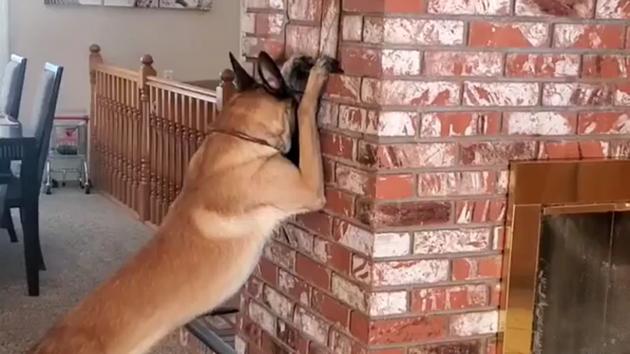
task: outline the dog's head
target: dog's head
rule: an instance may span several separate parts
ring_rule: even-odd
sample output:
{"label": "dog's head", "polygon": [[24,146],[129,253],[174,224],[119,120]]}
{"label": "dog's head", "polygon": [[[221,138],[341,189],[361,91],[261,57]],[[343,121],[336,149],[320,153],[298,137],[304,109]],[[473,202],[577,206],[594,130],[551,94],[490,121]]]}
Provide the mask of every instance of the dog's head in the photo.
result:
{"label": "dog's head", "polygon": [[291,148],[291,139],[295,126],[298,99],[283,77],[281,70],[271,57],[265,52],[261,52],[258,57],[257,71],[259,82],[248,73],[230,52],[230,60],[235,76],[236,92],[224,109],[223,118],[214,123],[219,128],[235,130],[253,137],[264,140],[270,145],[277,147],[283,153],[287,153]]}

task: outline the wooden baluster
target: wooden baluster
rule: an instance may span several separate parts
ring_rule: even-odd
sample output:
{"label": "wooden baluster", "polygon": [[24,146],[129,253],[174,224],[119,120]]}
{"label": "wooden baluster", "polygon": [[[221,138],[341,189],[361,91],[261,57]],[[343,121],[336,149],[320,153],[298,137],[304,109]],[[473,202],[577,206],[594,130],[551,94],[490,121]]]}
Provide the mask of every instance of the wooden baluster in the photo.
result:
{"label": "wooden baluster", "polygon": [[133,189],[134,177],[132,165],[133,161],[133,139],[132,132],[133,120],[131,104],[132,106],[132,97],[131,82],[129,79],[125,79],[125,95],[126,99],[125,110],[125,117],[126,125],[125,123],[126,139],[125,143],[126,149],[126,163],[127,177],[128,179],[125,191],[127,200],[127,205],[131,208],[135,210],[134,207]]}
{"label": "wooden baluster", "polygon": [[222,94],[221,98],[222,102],[219,102],[221,111],[225,107],[235,92],[235,84],[234,86],[235,75],[233,71],[229,69],[227,69],[222,72],[221,77],[221,82],[220,87]]}
{"label": "wooden baluster", "polygon": [[157,144],[158,152],[158,199],[159,203],[158,210],[158,223],[161,223],[162,219],[162,215],[164,208],[165,192],[166,190],[165,185],[166,183],[164,161],[165,163],[166,130],[167,126],[166,117],[167,113],[166,108],[166,93],[164,89],[160,89],[160,111],[158,131],[159,137]]}
{"label": "wooden baluster", "polygon": [[157,178],[157,141],[158,137],[157,132],[157,116],[158,112],[157,110],[159,106],[157,106],[158,98],[157,88],[150,88],[152,106],[155,105],[155,112],[152,112],[151,119],[151,146],[150,144],[151,158],[150,162],[151,170],[151,222],[157,225],[157,205],[158,201],[157,194],[157,187],[158,183]]}
{"label": "wooden baluster", "polygon": [[149,201],[150,199],[149,192],[150,164],[149,166],[150,152],[150,131],[151,99],[147,79],[150,76],[155,76],[157,73],[153,67],[153,59],[150,55],[146,55],[141,58],[140,81],[138,85],[140,98],[140,113],[142,117],[142,128],[140,133],[140,137],[142,150],[140,165],[141,176],[140,181],[139,196],[138,198],[141,202],[139,215],[142,220],[147,220],[149,217]]}
{"label": "wooden baluster", "polygon": [[181,163],[183,151],[182,144],[182,121],[183,115],[182,111],[183,107],[183,100],[184,96],[180,93],[176,94],[175,118],[175,122],[174,151],[174,155],[173,184],[173,188],[171,198],[171,203],[173,202],[178,193],[180,186],[180,182],[182,171],[182,165]]}
{"label": "wooden baluster", "polygon": [[101,48],[96,44],[92,44],[89,48],[90,53],[89,58],[89,72],[91,92],[90,101],[90,114],[88,144],[89,148],[88,152],[89,174],[93,180],[93,182],[98,180],[99,176],[96,175],[102,173],[99,169],[98,166],[100,159],[98,148],[98,143],[99,121],[97,116],[98,114],[98,101],[99,93],[97,83],[97,66],[103,63],[103,59],[101,55]]}

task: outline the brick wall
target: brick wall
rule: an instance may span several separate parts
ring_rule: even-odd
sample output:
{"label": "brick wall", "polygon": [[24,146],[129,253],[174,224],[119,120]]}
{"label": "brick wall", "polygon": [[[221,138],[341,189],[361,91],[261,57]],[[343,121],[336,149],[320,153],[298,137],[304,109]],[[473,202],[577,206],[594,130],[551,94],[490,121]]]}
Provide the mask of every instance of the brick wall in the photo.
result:
{"label": "brick wall", "polygon": [[[298,51],[312,54],[337,52],[346,74],[331,78],[319,119],[326,172],[328,206],[323,212],[300,217],[279,231],[290,237],[276,236],[265,252],[261,265],[244,290],[238,347],[240,353],[440,354],[451,353],[475,354],[500,352],[495,333],[499,332],[498,307],[509,162],[516,160],[578,158],[627,158],[630,154],[630,105],[628,20],[630,1],[616,0],[573,4],[574,14],[566,17],[550,17],[528,0],[246,0],[242,22],[244,55],[255,56],[262,48],[279,57]],[[341,7],[339,29],[333,20]]]}

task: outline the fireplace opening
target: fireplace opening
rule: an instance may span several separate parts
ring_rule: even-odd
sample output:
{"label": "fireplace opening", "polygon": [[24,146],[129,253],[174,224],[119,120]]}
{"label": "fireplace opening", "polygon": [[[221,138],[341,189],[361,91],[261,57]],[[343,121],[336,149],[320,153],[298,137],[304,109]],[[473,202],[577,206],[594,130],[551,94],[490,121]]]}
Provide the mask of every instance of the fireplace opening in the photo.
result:
{"label": "fireplace opening", "polygon": [[630,161],[553,161],[517,163],[511,166],[508,201],[508,217],[503,270],[501,307],[502,353],[507,354],[604,354],[630,354],[630,239],[630,189],[626,182],[630,173]]}
{"label": "fireplace opening", "polygon": [[542,217],[536,285],[533,328],[533,353],[618,354],[628,353],[630,349],[630,267],[630,212],[600,212],[595,213],[548,215]]}

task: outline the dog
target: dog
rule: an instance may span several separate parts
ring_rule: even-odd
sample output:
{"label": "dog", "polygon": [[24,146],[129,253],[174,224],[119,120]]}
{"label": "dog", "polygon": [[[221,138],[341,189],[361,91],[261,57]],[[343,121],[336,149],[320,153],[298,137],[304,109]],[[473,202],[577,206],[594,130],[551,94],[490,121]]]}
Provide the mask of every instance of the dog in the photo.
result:
{"label": "dog", "polygon": [[[253,271],[270,236],[277,225],[290,216],[320,210],[325,203],[322,159],[316,118],[320,96],[330,73],[335,70],[336,62],[330,58],[320,58],[315,61],[301,56],[289,61],[282,67],[289,81],[295,81],[297,89],[291,88],[286,82],[281,69],[267,53],[260,52],[257,69],[260,82],[256,81],[230,53],[230,58],[235,75],[237,91],[216,120],[213,129],[189,162],[181,192],[170,207],[154,238],[125,265],[66,315],[28,352],[34,354],[144,354],[169,333],[226,301],[238,291]],[[295,140],[299,141],[299,159],[297,165],[286,157],[293,150],[290,143]],[[301,92],[298,77],[291,78],[292,67],[309,74]],[[296,122],[300,130],[295,132]]]}

